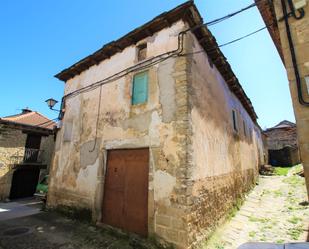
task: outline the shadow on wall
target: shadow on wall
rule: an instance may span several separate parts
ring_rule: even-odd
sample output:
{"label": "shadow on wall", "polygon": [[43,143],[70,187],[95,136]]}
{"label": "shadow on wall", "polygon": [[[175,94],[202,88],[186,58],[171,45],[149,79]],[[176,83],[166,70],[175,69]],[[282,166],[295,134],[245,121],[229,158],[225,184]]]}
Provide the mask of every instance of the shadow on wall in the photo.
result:
{"label": "shadow on wall", "polygon": [[35,193],[37,185],[39,178],[40,169],[35,168],[27,165],[27,168],[23,167],[18,167],[17,169],[13,169],[10,167],[8,171],[2,175],[0,175],[0,201],[6,200],[7,198],[12,199],[31,197]]}
{"label": "shadow on wall", "polygon": [[8,170],[6,173],[2,173],[2,172],[7,170],[1,169],[1,167],[5,167],[0,165],[0,201],[2,201],[8,198],[10,194],[11,183],[13,174],[13,172],[12,170]]}
{"label": "shadow on wall", "polygon": [[298,164],[301,162],[298,149],[290,146],[287,146],[279,150],[269,150],[269,164],[273,166],[293,166]]}

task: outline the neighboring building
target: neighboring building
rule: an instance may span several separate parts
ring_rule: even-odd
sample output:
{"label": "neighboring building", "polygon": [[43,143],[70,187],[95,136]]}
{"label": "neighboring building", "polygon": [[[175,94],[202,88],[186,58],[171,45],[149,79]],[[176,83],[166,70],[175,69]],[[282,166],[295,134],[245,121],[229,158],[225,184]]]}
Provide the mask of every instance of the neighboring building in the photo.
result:
{"label": "neighboring building", "polygon": [[[309,4],[307,0],[284,0],[262,1],[256,0],[259,9],[264,20],[268,27],[269,32],[279,53],[286,68],[289,81],[290,89],[296,121],[299,147],[301,159],[304,168],[307,190],[309,194],[309,52]],[[268,63],[266,59],[264,63]],[[287,16],[287,18],[282,17]]]}
{"label": "neighboring building", "polygon": [[300,159],[297,140],[297,134],[296,125],[293,123],[285,120],[281,122],[277,125],[264,131],[266,135],[267,139],[267,143],[269,159],[269,164],[276,166],[290,166],[295,165],[300,163]]}
{"label": "neighboring building", "polygon": [[54,132],[53,130],[55,123],[38,113],[25,108],[21,114],[0,118],[0,201],[8,198],[12,199],[32,196],[34,192],[39,179],[40,173],[45,175],[48,171],[52,156],[54,145]]}
{"label": "neighboring building", "polygon": [[[203,21],[194,3],[190,1],[168,12],[163,14],[121,38],[106,45],[96,52],[56,75],[57,78],[66,82],[64,100],[62,104],[62,125],[57,136],[49,186],[48,203],[50,207],[69,207],[77,212],[89,212],[97,223],[106,224],[145,236],[154,236],[172,243],[178,248],[187,248],[197,244],[209,234],[241,196],[253,186],[258,176],[258,168],[263,162],[263,146],[260,129],[256,121],[257,117],[251,103],[207,27],[200,25]],[[193,31],[186,29],[196,27]]]}

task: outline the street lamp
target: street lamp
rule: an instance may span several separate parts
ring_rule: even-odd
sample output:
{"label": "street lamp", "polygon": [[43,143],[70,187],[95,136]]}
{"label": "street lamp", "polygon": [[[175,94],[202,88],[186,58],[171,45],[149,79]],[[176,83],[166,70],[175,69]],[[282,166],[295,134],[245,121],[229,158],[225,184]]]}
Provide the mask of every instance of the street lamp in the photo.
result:
{"label": "street lamp", "polygon": [[52,108],[59,102],[52,98],[50,98],[45,101],[50,109],[55,111],[59,111],[60,110],[56,110]]}

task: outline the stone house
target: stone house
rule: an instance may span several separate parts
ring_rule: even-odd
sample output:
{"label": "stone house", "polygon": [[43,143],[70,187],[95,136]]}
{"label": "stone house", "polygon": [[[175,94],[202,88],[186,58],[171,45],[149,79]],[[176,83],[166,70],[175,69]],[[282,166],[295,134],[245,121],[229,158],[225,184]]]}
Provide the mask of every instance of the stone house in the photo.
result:
{"label": "stone house", "polygon": [[8,198],[12,199],[32,196],[35,191],[40,175],[47,174],[51,161],[54,145],[54,133],[53,129],[55,123],[37,112],[27,109],[23,109],[22,113],[2,118],[0,118],[0,201]]}
{"label": "stone house", "polygon": [[309,199],[309,14],[309,1],[293,0],[256,1],[260,12],[268,28],[270,34],[286,69],[289,82],[290,92],[291,94],[297,129],[299,150],[301,159],[304,169],[307,190]]}
{"label": "stone house", "polygon": [[275,126],[264,131],[267,138],[267,144],[269,159],[269,164],[276,166],[290,166],[295,165],[300,163],[300,159],[297,140],[297,135],[296,124],[285,120]]}
{"label": "stone house", "polygon": [[57,136],[51,174],[48,197],[48,205],[52,208],[68,208],[77,212],[89,213],[97,224],[105,224],[144,236],[154,236],[169,242],[178,248],[187,248],[194,247],[206,237],[242,195],[252,187],[258,176],[258,166],[263,163],[263,145],[261,133],[253,107],[212,35],[205,25],[200,25],[204,22],[192,0],[161,15],[117,40],[105,45],[97,51],[56,75],[58,79],[65,81],[65,91],[62,103],[61,126]]}

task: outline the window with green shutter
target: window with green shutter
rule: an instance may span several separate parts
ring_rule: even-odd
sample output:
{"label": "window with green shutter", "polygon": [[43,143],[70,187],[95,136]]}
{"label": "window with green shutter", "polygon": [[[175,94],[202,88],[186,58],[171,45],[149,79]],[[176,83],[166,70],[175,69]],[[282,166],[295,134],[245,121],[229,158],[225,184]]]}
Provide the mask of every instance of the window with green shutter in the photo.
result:
{"label": "window with green shutter", "polygon": [[135,75],[133,81],[132,100],[132,104],[134,105],[143,103],[147,102],[148,96],[148,72],[142,72],[144,73],[139,73]]}

